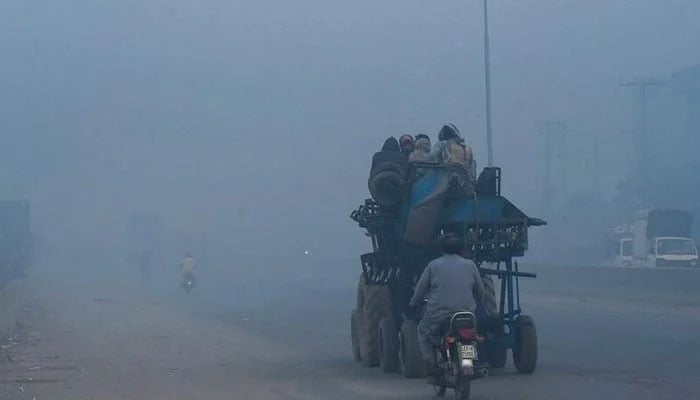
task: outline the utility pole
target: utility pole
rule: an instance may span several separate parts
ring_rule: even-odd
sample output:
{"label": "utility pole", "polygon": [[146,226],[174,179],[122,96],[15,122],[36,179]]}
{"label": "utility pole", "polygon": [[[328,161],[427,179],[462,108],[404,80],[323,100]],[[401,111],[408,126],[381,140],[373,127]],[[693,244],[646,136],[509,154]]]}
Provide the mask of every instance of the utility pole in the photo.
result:
{"label": "utility pole", "polygon": [[643,78],[635,77],[633,80],[619,83],[623,87],[630,88],[635,90],[638,98],[638,129],[634,138],[635,164],[635,168],[642,169],[644,163],[648,162],[649,152],[649,133],[648,124],[647,107],[649,88],[668,85],[668,81],[664,79],[654,78]]}
{"label": "utility pole", "polygon": [[693,158],[696,154],[695,149],[698,143],[698,129],[700,129],[700,65],[693,65],[682,69],[673,73],[670,82],[676,94],[681,96],[685,103],[685,111],[686,113],[684,125],[684,129],[686,137],[685,143],[689,144],[693,151]]}
{"label": "utility pole", "polygon": [[[555,142],[555,137],[562,137],[565,133],[567,128],[564,122],[556,120],[539,120],[535,122],[538,133],[544,136],[545,146],[545,166],[543,188],[543,206],[546,212],[552,205],[551,200],[554,194],[551,172],[552,170],[552,160],[554,153]],[[565,175],[563,179],[568,179]],[[566,155],[560,154],[561,157]]]}
{"label": "utility pole", "polygon": [[590,145],[591,150],[590,154],[578,158],[585,172],[585,176],[591,178],[588,182],[590,186],[590,192],[593,193],[599,192],[602,188],[601,183],[601,174],[599,146],[597,139]]}
{"label": "utility pole", "polygon": [[488,7],[487,0],[483,0],[484,22],[484,57],[485,79],[486,114],[486,130],[487,140],[488,162],[488,166],[491,167],[494,165],[493,151],[492,132],[491,103],[491,86],[490,63],[490,47],[489,40],[488,17]]}

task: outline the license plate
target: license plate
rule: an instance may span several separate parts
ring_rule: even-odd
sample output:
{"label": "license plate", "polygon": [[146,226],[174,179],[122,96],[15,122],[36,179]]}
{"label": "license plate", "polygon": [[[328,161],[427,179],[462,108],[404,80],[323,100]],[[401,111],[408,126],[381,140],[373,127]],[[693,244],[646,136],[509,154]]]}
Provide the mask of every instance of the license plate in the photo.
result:
{"label": "license plate", "polygon": [[475,359],[476,357],[475,350],[475,346],[473,345],[460,345],[459,350],[460,358],[463,359]]}

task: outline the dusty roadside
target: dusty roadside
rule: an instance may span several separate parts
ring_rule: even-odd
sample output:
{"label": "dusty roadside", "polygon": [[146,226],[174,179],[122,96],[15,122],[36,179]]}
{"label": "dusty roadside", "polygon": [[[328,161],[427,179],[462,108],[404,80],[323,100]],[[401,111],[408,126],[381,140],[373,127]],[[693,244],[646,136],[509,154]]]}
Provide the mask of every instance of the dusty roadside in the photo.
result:
{"label": "dusty roadside", "polygon": [[[277,398],[284,383],[273,388],[258,384],[259,374],[253,375],[250,366],[265,360],[269,351],[264,344],[231,327],[209,321],[200,324],[197,318],[140,292],[133,287],[114,285],[71,285],[50,280],[32,279],[31,290],[35,294],[25,306],[22,321],[8,344],[3,347],[0,365],[0,399],[61,400],[100,399],[106,400],[127,399],[192,399]],[[273,358],[285,355],[277,353]]]}
{"label": "dusty roadside", "polygon": [[[127,270],[119,277],[119,268],[46,269],[31,280],[31,293],[20,328],[0,361],[0,399],[114,400],[266,399],[423,400],[433,398],[432,389],[421,380],[409,380],[363,367],[351,361],[347,317],[355,292],[356,271],[338,264],[338,272],[322,275],[302,274],[304,264],[289,262],[283,271],[249,265],[234,270],[206,271],[197,290],[189,297],[171,282],[172,272],[159,275],[165,281],[155,288],[137,284]],[[516,374],[511,364],[474,386],[474,400],[522,398],[541,399],[698,399],[699,324],[697,294],[686,292],[696,284],[699,275],[682,271],[626,271],[595,269],[539,268],[540,278],[522,282],[523,306],[536,319],[540,352],[537,371],[532,377]],[[653,301],[639,301],[644,293]]]}

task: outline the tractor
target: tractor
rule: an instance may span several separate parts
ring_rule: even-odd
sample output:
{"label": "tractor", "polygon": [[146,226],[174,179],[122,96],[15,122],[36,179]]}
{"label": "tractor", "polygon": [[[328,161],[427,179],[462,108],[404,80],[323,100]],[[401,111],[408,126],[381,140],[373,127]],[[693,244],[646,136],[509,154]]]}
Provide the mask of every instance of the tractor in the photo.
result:
{"label": "tractor", "polygon": [[[530,316],[523,314],[520,305],[519,278],[535,278],[536,274],[519,271],[515,258],[523,256],[528,247],[528,231],[529,227],[547,225],[544,220],[529,217],[501,194],[501,169],[496,167],[485,168],[476,182],[474,194],[442,202],[436,219],[423,234],[430,239],[425,244],[416,244],[406,240],[405,235],[415,208],[425,206],[436,186],[444,182],[449,171],[444,165],[425,163],[410,164],[415,178],[407,184],[400,201],[384,204],[370,198],[351,213],[351,217],[371,240],[373,251],[360,256],[362,269],[357,290],[357,303],[351,315],[351,334],[354,359],[368,367],[379,367],[384,372],[399,372],[406,378],[425,377],[425,366],[418,347],[417,332],[418,317],[409,305],[417,281],[428,263],[441,255],[436,241],[441,233],[458,232],[464,239],[465,256],[475,262],[483,278],[486,294],[483,315],[479,317],[480,335],[486,338],[479,350],[479,357],[486,360],[492,368],[503,368],[507,362],[507,353],[510,348],[516,370],[527,375],[535,371],[537,359],[537,339],[534,321]],[[499,282],[500,290],[496,291],[494,282]]]}

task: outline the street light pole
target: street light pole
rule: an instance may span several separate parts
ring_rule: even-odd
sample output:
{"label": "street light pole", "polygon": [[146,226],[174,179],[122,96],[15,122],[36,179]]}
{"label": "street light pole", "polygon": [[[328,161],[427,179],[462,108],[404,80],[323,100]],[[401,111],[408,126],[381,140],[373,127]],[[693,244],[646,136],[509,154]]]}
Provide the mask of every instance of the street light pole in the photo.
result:
{"label": "street light pole", "polygon": [[643,172],[649,162],[650,153],[649,142],[649,134],[647,112],[648,89],[652,87],[664,86],[668,84],[668,80],[656,78],[636,78],[630,81],[621,82],[621,86],[635,89],[639,89],[637,93],[639,102],[638,119],[638,126],[634,143],[635,157],[635,167]]}
{"label": "street light pole", "polygon": [[487,140],[488,162],[488,166],[492,167],[494,163],[493,156],[492,130],[491,115],[491,87],[490,64],[489,34],[488,31],[488,11],[487,0],[483,0],[484,22],[484,56],[485,78],[486,115],[486,130]]}

